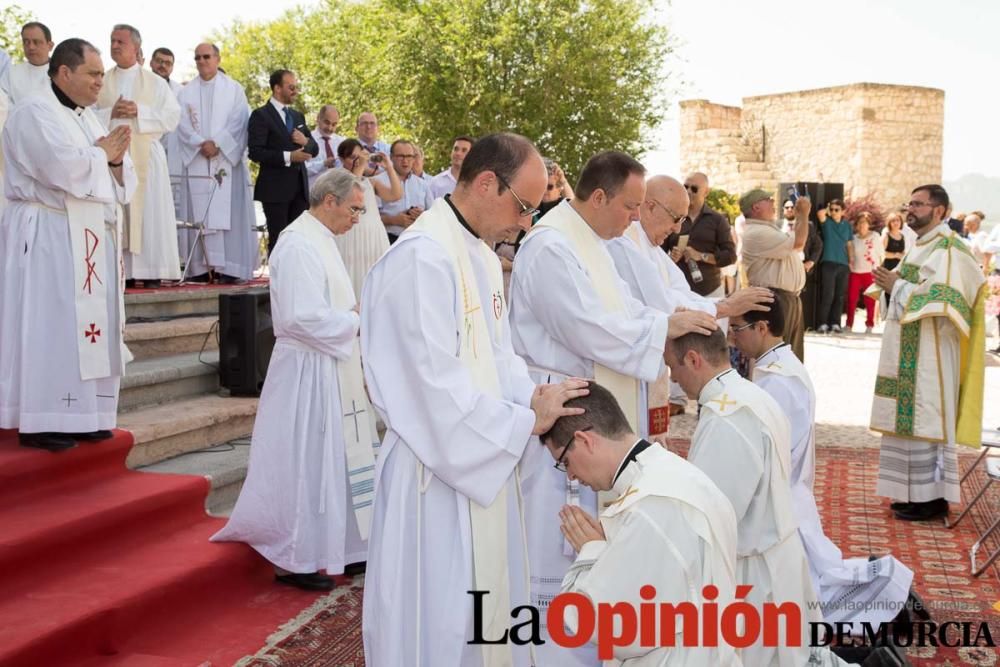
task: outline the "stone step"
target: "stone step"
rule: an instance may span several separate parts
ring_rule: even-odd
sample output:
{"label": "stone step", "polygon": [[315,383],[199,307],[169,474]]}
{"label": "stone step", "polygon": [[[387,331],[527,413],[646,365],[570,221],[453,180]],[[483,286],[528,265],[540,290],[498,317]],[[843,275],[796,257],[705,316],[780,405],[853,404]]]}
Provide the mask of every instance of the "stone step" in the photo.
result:
{"label": "stone step", "polygon": [[166,289],[136,293],[127,293],[124,298],[127,321],[137,319],[152,320],[195,315],[218,315],[218,302],[220,293],[242,291],[267,285],[243,285],[200,287],[188,289]]}
{"label": "stone step", "polygon": [[130,362],[120,383],[119,413],[130,411],[140,407],[163,404],[172,401],[219,390],[218,372],[219,350],[207,350],[202,354],[196,351]]}
{"label": "stone step", "polygon": [[186,453],[160,462],[140,467],[139,470],[160,473],[198,475],[206,477],[210,482],[211,490],[206,500],[206,511],[215,516],[229,516],[234,506],[246,476],[250,450],[250,437],[231,440],[216,446]]}
{"label": "stone step", "polygon": [[118,426],[132,433],[136,441],[127,458],[128,467],[135,468],[150,465],[167,459],[246,436],[252,432],[258,402],[258,398],[228,397],[207,394],[171,402],[164,405],[148,407],[119,415]]}
{"label": "stone step", "polygon": [[182,317],[161,321],[126,323],[125,341],[137,361],[186,353],[218,349],[218,335],[209,335],[218,320],[217,316],[200,316]]}

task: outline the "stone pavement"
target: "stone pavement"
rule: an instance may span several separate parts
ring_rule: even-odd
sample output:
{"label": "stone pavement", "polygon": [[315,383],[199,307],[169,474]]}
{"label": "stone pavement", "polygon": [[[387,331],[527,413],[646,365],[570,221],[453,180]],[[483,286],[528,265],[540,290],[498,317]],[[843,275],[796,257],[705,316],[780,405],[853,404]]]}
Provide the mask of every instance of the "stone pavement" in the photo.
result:
{"label": "stone pavement", "polygon": [[[839,335],[820,335],[810,333],[806,335],[806,365],[817,393],[817,446],[841,446],[878,447],[879,435],[868,430],[869,417],[881,341],[880,325],[873,334],[855,333]],[[1000,428],[1000,356],[986,352],[986,373],[983,429]],[[686,414],[672,418],[669,435],[678,438],[690,438],[696,425],[696,405],[690,401]],[[995,349],[998,342],[996,338],[987,338],[987,349]],[[855,322],[855,328],[863,330],[863,322]]]}

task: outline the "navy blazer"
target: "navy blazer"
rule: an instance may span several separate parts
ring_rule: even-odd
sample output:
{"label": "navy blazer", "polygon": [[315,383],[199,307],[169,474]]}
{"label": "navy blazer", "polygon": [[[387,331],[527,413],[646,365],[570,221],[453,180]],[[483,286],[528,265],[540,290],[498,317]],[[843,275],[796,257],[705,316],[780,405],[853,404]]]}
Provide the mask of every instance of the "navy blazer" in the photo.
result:
{"label": "navy blazer", "polygon": [[254,186],[254,199],[263,202],[291,202],[298,193],[300,183],[306,200],[309,192],[308,176],[304,162],[285,165],[284,152],[291,152],[301,148],[314,157],[318,155],[319,149],[307,126],[303,114],[290,107],[286,107],[293,120],[294,127],[303,133],[308,140],[307,146],[301,147],[292,141],[284,120],[269,99],[266,104],[251,113],[248,124],[248,148],[249,158],[261,166]]}

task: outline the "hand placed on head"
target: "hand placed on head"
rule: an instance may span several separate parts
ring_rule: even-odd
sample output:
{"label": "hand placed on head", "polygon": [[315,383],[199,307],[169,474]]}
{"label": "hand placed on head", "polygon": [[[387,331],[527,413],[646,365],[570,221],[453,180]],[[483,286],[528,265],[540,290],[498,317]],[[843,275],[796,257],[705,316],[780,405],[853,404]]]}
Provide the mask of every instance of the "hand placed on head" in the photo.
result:
{"label": "hand placed on head", "polygon": [[582,414],[585,411],[581,408],[568,408],[563,406],[568,400],[589,394],[589,381],[576,378],[570,378],[558,384],[541,384],[537,385],[531,399],[530,408],[534,411],[536,419],[532,434],[541,435],[550,429],[559,417]]}

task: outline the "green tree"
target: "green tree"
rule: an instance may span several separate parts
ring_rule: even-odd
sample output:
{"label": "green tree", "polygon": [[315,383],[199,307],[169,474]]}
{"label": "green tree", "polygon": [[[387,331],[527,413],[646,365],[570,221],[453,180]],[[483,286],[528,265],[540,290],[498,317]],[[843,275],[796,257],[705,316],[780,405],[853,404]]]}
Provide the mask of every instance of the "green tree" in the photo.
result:
{"label": "green tree", "polygon": [[268,72],[281,67],[296,70],[304,91],[298,104],[311,114],[324,102],[335,103],[341,111],[343,130],[350,133],[357,114],[368,109],[379,115],[383,137],[411,137],[425,149],[429,169],[446,167],[453,135],[511,130],[532,138],[544,154],[557,160],[572,179],[589,156],[601,150],[616,149],[642,155],[642,133],[656,126],[672,94],[663,63],[673,50],[667,29],[653,19],[653,0],[372,0],[363,4],[348,0],[330,0],[314,10],[295,10],[264,24],[235,23],[218,34],[225,70],[246,86],[252,103],[266,100]]}
{"label": "green tree", "polygon": [[706,203],[710,208],[726,215],[731,225],[741,213],[739,206],[739,197],[724,190],[716,188],[711,188],[706,198]]}
{"label": "green tree", "polygon": [[34,14],[16,4],[12,4],[0,9],[0,47],[8,53],[15,62],[23,60],[20,31],[22,24],[34,20]]}

